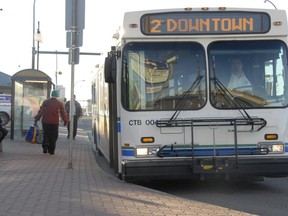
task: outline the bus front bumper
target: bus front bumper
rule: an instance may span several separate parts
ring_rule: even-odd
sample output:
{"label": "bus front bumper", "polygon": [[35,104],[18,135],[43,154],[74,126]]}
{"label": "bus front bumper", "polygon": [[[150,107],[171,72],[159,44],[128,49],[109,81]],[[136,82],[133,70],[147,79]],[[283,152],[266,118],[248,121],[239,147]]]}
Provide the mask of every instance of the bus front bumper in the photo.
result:
{"label": "bus front bumper", "polygon": [[215,158],[173,158],[126,160],[123,160],[122,165],[122,178],[126,181],[148,180],[167,179],[171,179],[192,178],[205,179],[205,177],[213,177],[222,176],[228,179],[232,177],[283,177],[288,176],[288,158],[282,157],[262,157],[244,158],[226,157],[220,158]]}

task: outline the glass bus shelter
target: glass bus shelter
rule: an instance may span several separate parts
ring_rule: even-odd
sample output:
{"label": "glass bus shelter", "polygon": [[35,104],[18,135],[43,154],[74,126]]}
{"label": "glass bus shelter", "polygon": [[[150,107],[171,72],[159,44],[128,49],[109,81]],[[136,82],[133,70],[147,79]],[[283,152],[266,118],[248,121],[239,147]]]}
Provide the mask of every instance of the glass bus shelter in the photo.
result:
{"label": "glass bus shelter", "polygon": [[[30,126],[34,124],[34,117],[37,113],[43,101],[49,97],[52,85],[51,79],[48,75],[41,71],[33,69],[26,69],[18,72],[11,77],[12,82],[11,103],[11,127],[10,136],[11,140],[18,140],[25,139],[25,136],[30,127]],[[40,131],[42,126],[40,123],[39,125]]]}

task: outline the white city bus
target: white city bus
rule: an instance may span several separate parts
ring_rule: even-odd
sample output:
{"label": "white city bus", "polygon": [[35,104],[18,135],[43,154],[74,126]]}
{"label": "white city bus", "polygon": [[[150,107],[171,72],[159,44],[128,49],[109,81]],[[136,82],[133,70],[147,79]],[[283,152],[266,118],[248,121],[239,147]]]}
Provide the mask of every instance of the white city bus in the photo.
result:
{"label": "white city bus", "polygon": [[[105,60],[105,64],[95,74],[92,90],[93,100],[93,130],[95,149],[106,157],[116,174],[125,181],[133,181],[147,179],[190,178],[206,179],[212,177],[222,177],[229,180],[239,178],[255,180],[262,180],[266,177],[282,177],[288,175],[288,121],[287,18],[284,10],[276,10],[237,8],[191,8],[129,12],[124,15],[123,32],[118,45],[112,47]],[[238,75],[233,73],[231,64],[235,58],[241,61]],[[233,86],[228,83],[234,81]]]}

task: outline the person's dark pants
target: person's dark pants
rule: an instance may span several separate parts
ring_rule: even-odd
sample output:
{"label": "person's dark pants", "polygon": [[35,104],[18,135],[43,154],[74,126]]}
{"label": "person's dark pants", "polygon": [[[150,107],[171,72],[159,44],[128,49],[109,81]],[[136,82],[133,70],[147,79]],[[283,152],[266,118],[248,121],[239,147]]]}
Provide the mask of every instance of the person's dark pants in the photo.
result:
{"label": "person's dark pants", "polygon": [[0,136],[1,134],[0,139],[0,144],[2,141],[8,133],[8,130],[2,127],[0,129]]}
{"label": "person's dark pants", "polygon": [[43,138],[43,144],[42,142],[43,153],[46,153],[45,150],[49,152],[50,154],[54,154],[56,146],[56,142],[58,138],[58,131],[59,125],[51,124],[47,124],[43,123],[43,133],[44,131]]}
{"label": "person's dark pants", "polygon": [[[74,124],[73,131],[73,138],[74,140],[77,134],[78,120],[77,116],[74,116],[73,119],[73,126]],[[69,121],[67,125],[68,135],[68,139],[70,135],[70,122]]]}

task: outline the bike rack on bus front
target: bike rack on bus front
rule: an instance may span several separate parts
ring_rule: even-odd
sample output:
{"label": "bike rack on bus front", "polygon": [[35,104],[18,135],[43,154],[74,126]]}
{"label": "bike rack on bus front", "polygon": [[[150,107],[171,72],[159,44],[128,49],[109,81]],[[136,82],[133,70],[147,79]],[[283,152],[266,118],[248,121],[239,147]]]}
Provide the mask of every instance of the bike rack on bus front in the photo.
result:
{"label": "bike rack on bus front", "polygon": [[[162,119],[156,121],[156,126],[160,128],[165,127],[191,127],[191,154],[186,154],[186,156],[191,155],[192,157],[192,161],[194,161],[195,153],[194,155],[195,150],[194,135],[194,127],[211,127],[215,126],[220,127],[229,126],[234,128],[227,130],[230,132],[234,132],[234,140],[235,162],[235,166],[239,165],[238,164],[238,156],[239,154],[237,134],[239,132],[255,132],[259,131],[266,126],[267,123],[265,119],[256,117],[252,117],[248,118],[205,118],[183,119]],[[164,149],[168,147],[168,144],[159,149],[157,156],[161,157],[165,157]],[[257,149],[257,154],[268,154],[268,149]],[[238,128],[243,126],[248,126],[251,128],[248,130],[238,130]],[[245,154],[253,154],[251,150],[244,149]],[[244,152],[239,153],[242,155]],[[213,156],[216,156],[214,152]],[[215,148],[214,151],[215,153]],[[184,155],[179,155],[182,156]]]}

